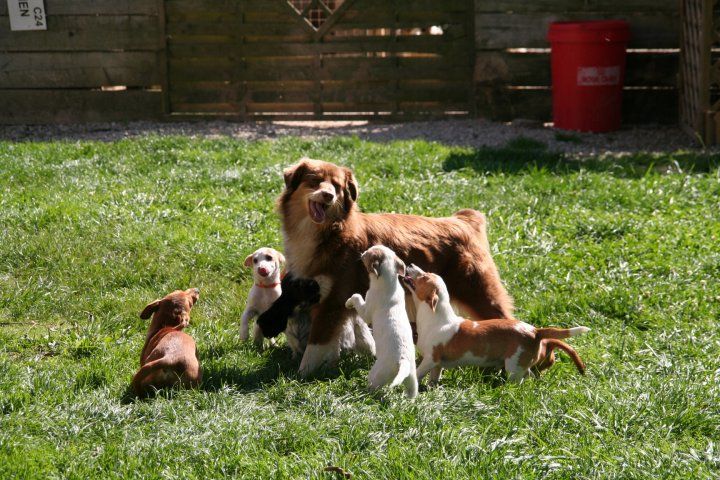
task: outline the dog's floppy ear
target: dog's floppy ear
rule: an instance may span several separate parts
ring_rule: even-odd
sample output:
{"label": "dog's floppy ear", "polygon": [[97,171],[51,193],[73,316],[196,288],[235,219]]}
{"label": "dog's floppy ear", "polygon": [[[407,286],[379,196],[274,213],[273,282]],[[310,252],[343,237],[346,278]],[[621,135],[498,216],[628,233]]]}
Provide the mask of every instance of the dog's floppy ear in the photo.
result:
{"label": "dog's floppy ear", "polygon": [[301,181],[307,170],[306,158],[304,157],[296,164],[287,168],[283,171],[284,181],[286,189],[293,191],[300,185]]}
{"label": "dog's floppy ear", "polygon": [[373,259],[373,260],[370,265],[370,271],[375,274],[376,277],[379,277],[379,273],[378,269],[380,265],[381,262],[377,259]]}
{"label": "dog's floppy ear", "polygon": [[278,260],[280,264],[284,264],[286,263],[286,259],[284,255],[280,252],[277,252]]}
{"label": "dog's floppy ear", "polygon": [[247,256],[244,261],[244,266],[249,267],[251,267],[253,263],[253,255],[255,254],[251,254]]}
{"label": "dog's floppy ear", "polygon": [[404,276],[406,272],[406,268],[405,264],[399,257],[395,256],[395,265],[397,274],[400,275]]}
{"label": "dog's floppy ear", "polygon": [[435,312],[439,299],[437,292],[433,292],[433,293],[430,299],[429,304],[431,308],[432,311]]}
{"label": "dog's floppy ear", "polygon": [[140,314],[140,318],[143,319],[149,319],[154,312],[158,310],[161,300],[162,299],[158,299],[148,304],[143,310]]}
{"label": "dog's floppy ear", "polygon": [[379,271],[378,271],[381,261],[380,256],[374,251],[367,251],[361,256],[361,260],[365,266],[365,267],[368,272],[373,274],[377,277],[379,277]]}
{"label": "dog's floppy ear", "polygon": [[186,293],[189,294],[193,301],[193,304],[198,301],[200,292],[199,288],[190,288],[186,290]]}
{"label": "dog's floppy ear", "polygon": [[344,167],[343,169],[345,173],[345,192],[346,198],[349,198],[353,202],[357,202],[359,194],[359,188],[354,176],[353,172],[348,168]]}

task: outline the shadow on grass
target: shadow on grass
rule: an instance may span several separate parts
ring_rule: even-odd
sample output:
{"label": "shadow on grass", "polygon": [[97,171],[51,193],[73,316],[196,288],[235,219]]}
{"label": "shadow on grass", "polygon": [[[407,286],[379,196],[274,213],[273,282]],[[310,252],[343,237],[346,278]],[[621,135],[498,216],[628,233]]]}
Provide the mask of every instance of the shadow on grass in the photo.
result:
{"label": "shadow on grass", "polygon": [[[249,365],[242,365],[235,362],[231,365],[221,362],[222,358],[205,360],[201,362],[203,379],[198,389],[208,391],[218,391],[227,386],[231,386],[237,390],[244,392],[257,391],[281,376],[290,376],[297,371],[298,361],[292,359],[291,350],[284,348],[272,348],[259,364]],[[142,401],[148,401],[158,397],[167,398],[172,398],[181,387],[170,387],[157,390],[143,397],[137,397],[129,384],[121,398],[121,404],[127,404]]]}
{"label": "shadow on grass", "polygon": [[444,171],[452,171],[467,168],[483,173],[520,173],[540,170],[555,173],[567,173],[583,170],[609,173],[617,177],[638,178],[654,173],[660,174],[677,173],[703,173],[712,171],[720,167],[720,153],[694,152],[656,153],[632,153],[624,155],[604,155],[589,157],[582,157],[548,150],[545,144],[536,140],[523,137],[519,137],[511,141],[505,146],[501,148],[486,147],[473,150],[467,153],[452,153],[444,161],[442,167]]}
{"label": "shadow on grass", "polygon": [[226,386],[231,386],[238,390],[248,392],[260,389],[265,385],[276,380],[281,376],[293,376],[297,371],[299,360],[293,359],[289,348],[270,348],[265,356],[264,354],[261,362],[245,365],[234,362],[230,364],[220,361],[211,361],[203,363],[203,381],[200,388],[207,391],[217,391]]}

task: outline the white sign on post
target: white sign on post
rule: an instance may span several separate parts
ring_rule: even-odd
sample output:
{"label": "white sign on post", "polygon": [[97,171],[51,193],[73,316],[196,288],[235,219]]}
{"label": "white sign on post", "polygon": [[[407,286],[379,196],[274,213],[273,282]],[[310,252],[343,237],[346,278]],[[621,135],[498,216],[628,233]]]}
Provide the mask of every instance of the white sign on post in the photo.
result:
{"label": "white sign on post", "polygon": [[11,30],[15,31],[28,30],[47,30],[45,9],[43,0],[7,0],[9,17],[10,19]]}

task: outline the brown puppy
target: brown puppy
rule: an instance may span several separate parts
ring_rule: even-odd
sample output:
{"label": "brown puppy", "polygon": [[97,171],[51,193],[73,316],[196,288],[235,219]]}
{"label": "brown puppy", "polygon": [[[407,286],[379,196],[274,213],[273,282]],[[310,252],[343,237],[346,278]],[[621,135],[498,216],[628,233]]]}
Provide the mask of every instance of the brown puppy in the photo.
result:
{"label": "brown puppy", "polygon": [[450,280],[448,286],[454,303],[473,319],[512,318],[512,300],[503,286],[489,250],[484,215],[474,210],[460,210],[451,217],[437,218],[396,214],[361,214],[356,204],[359,188],[351,170],[318,160],[303,159],[284,171],[285,189],[279,199],[278,206],[281,215],[288,271],[300,277],[314,278],[321,286],[321,302],[313,309],[309,344],[300,366],[300,374],[308,374],[326,362],[334,361],[339,350],[336,345],[341,327],[352,313],[344,307],[344,301],[355,293],[364,293],[368,288],[368,277],[360,260],[360,254],[375,244],[383,244],[395,251],[402,260],[440,273]]}
{"label": "brown puppy", "polygon": [[184,291],[177,290],[160,299],[148,304],[140,314],[141,319],[148,319],[152,314],[152,319],[141,356],[140,368],[132,380],[133,391],[139,396],[144,396],[156,389],[173,386],[179,384],[184,387],[195,387],[201,382],[201,372],[194,340],[181,330],[189,325],[189,312],[199,297],[199,291],[196,287]]}
{"label": "brown puppy", "polygon": [[426,373],[431,372],[431,383],[437,383],[442,368],[464,365],[473,365],[490,368],[504,368],[511,381],[519,381],[529,374],[532,368],[545,369],[554,362],[554,355],[549,359],[554,348],[566,351],[582,374],[586,368],[575,350],[560,340],[588,332],[589,328],[580,326],[567,329],[555,328],[536,328],[529,324],[512,319],[500,319],[477,322],[464,319],[456,315],[451,306],[445,282],[437,275],[426,272],[414,265],[410,265],[403,280],[411,291],[417,312],[418,338],[418,348],[424,357],[417,371],[418,382]]}

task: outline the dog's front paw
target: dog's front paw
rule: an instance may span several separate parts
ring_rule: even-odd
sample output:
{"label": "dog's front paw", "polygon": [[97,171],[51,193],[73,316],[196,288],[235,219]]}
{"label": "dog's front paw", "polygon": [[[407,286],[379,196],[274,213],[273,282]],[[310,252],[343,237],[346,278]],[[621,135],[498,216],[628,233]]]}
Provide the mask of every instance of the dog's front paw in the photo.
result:
{"label": "dog's front paw", "polygon": [[349,309],[355,309],[362,301],[362,297],[361,295],[356,293],[346,301],[345,306]]}

